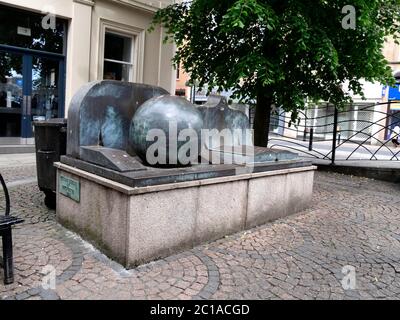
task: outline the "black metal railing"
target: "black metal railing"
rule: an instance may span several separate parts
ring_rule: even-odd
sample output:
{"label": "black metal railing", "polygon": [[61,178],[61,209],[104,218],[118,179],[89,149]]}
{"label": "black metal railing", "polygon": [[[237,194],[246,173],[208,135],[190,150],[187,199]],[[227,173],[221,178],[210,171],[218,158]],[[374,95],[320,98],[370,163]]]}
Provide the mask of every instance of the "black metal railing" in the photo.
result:
{"label": "black metal railing", "polygon": [[397,139],[396,135],[400,133],[400,108],[393,102],[374,104],[354,104],[342,110],[338,110],[333,106],[328,104],[310,107],[300,113],[299,120],[294,125],[291,121],[290,114],[283,112],[278,112],[271,115],[269,142],[269,147],[290,150],[298,153],[302,156],[329,161],[333,163],[340,160],[363,160],[400,161],[400,148],[392,142],[393,138]]}

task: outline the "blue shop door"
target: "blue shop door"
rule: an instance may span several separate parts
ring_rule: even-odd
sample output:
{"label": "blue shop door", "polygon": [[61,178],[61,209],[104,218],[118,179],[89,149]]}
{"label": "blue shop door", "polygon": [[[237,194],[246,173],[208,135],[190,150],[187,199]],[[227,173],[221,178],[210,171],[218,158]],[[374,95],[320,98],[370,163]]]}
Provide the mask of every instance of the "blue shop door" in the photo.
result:
{"label": "blue shop door", "polygon": [[0,91],[1,95],[0,104],[0,138],[28,138],[32,137],[31,120],[31,103],[32,81],[31,77],[32,71],[32,56],[14,52],[0,51],[0,58],[2,63],[2,67],[0,71]]}
{"label": "blue shop door", "polygon": [[32,84],[32,56],[28,55],[24,55],[23,58],[23,104],[21,121],[21,138],[32,138],[31,117],[31,106]]}
{"label": "blue shop door", "polygon": [[24,81],[23,68],[23,55],[9,52],[0,51],[0,141],[4,139],[6,144],[11,141],[18,141],[22,134],[22,118],[24,103],[24,98],[23,85]]}
{"label": "blue shop door", "polygon": [[33,121],[64,117],[64,78],[65,76],[64,59],[57,58],[50,56],[29,54],[20,50],[0,50],[0,139],[8,139],[4,141],[17,141],[19,138],[26,139],[33,137]]}

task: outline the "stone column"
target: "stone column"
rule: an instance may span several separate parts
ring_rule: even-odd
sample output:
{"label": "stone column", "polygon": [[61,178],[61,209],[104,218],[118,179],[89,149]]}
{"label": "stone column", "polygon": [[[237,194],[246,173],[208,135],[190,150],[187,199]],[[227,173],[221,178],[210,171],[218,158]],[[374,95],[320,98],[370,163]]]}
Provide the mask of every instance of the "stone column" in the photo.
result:
{"label": "stone column", "polygon": [[167,90],[173,95],[175,94],[176,86],[176,72],[172,65],[172,58],[175,52],[176,48],[174,44],[167,44],[163,43],[163,38],[164,40],[165,34],[163,28],[161,28],[160,41],[160,51],[158,77],[158,81],[157,85]]}
{"label": "stone column", "polygon": [[70,102],[74,95],[80,87],[89,82],[90,62],[90,56],[91,52],[90,47],[91,41],[92,9],[95,3],[91,0],[73,0],[72,7],[72,19],[69,26],[67,49],[66,88],[66,96],[65,115],[67,115]]}

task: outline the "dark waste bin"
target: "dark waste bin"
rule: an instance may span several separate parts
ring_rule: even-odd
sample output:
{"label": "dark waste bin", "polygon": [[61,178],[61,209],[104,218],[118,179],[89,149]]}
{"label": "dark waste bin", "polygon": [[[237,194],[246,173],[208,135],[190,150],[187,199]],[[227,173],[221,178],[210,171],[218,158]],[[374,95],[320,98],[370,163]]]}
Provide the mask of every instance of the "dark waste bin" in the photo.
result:
{"label": "dark waste bin", "polygon": [[39,189],[45,193],[45,203],[47,207],[54,209],[56,205],[56,169],[53,164],[59,161],[61,156],[66,154],[66,143],[67,119],[52,119],[45,121],[34,121],[34,131],[36,151],[37,175]]}

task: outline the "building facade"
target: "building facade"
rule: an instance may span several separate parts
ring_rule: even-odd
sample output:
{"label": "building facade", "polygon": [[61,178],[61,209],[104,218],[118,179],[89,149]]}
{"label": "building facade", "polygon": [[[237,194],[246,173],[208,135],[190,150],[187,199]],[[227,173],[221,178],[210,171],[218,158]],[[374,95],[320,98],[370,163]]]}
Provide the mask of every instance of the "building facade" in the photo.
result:
{"label": "building facade", "polygon": [[[339,123],[337,130],[342,139],[348,139],[352,141],[364,142],[375,145],[379,145],[390,139],[394,127],[400,124],[400,103],[400,86],[398,85],[393,89],[379,83],[372,83],[363,81],[364,97],[356,95],[352,95],[354,104],[344,111],[339,113],[338,121]],[[318,105],[309,105],[305,113],[301,115],[302,119],[296,129],[289,125],[291,117],[291,114],[281,112],[277,115],[273,116],[272,121],[271,130],[275,133],[289,138],[300,139],[305,136],[308,127],[315,127],[314,140],[329,140],[333,138],[334,106],[324,103]],[[400,46],[393,41],[387,41],[384,46],[383,53],[393,71],[393,76],[400,72]]]}
{"label": "building facade", "polygon": [[32,121],[67,116],[69,102],[80,87],[91,81],[106,79],[143,83],[160,86],[174,94],[176,85],[176,73],[171,62],[174,52],[174,46],[163,44],[163,30],[159,28],[152,32],[148,32],[154,13],[159,9],[174,2],[173,0],[152,1],[141,0],[0,0],[0,145],[33,144]]}

